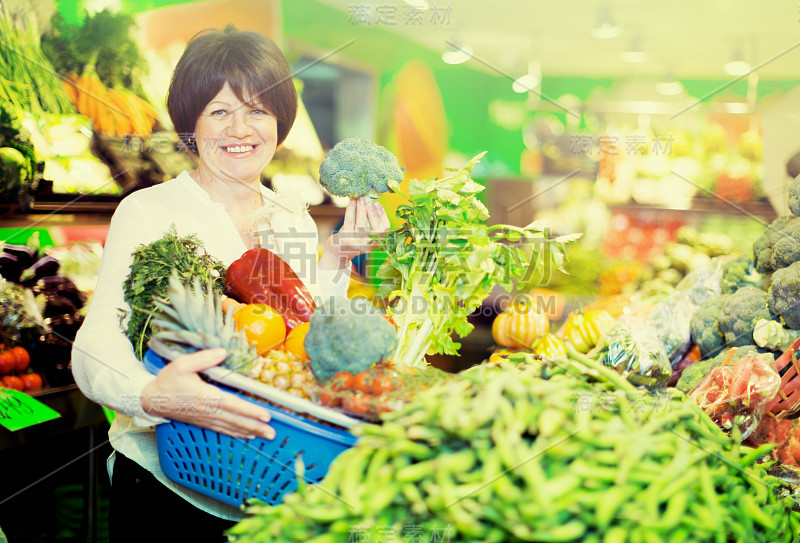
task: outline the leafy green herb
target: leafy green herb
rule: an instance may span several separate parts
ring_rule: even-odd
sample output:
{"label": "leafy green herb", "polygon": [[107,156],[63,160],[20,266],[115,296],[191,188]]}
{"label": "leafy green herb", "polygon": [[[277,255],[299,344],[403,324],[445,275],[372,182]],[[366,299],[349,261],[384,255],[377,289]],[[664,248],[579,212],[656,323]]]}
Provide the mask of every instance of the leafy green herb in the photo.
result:
{"label": "leafy green herb", "polygon": [[[452,339],[453,332],[463,338],[474,329],[467,319],[489,294],[495,283],[509,291],[544,283],[557,270],[564,272],[565,245],[577,240],[581,234],[550,238],[548,227],[543,223],[535,222],[523,228],[506,225],[487,226],[488,210],[475,196],[485,188],[470,178],[471,170],[483,154],[475,157],[450,177],[410,181],[408,200],[411,204],[398,206],[397,216],[405,222],[400,228],[391,231],[380,241],[387,258],[376,273],[381,282],[377,295],[388,303],[387,310],[398,326],[399,343],[392,359],[397,365],[424,365],[424,354],[456,354],[461,345]],[[398,183],[390,181],[389,186],[395,193],[402,194]]]}
{"label": "leafy green herb", "polygon": [[[191,284],[194,277],[199,277],[201,284],[212,283],[215,293],[222,294],[226,267],[218,260],[206,252],[200,240],[194,235],[179,237],[173,224],[163,237],[147,245],[142,245],[133,252],[133,260],[130,273],[123,285],[125,300],[131,308],[130,317],[125,332],[134,347],[135,353],[139,359],[143,357],[149,338],[154,331],[150,323],[151,314],[155,309],[155,299],[165,298],[170,276],[174,270],[185,284]],[[128,312],[123,311],[120,320],[121,324]]]}
{"label": "leafy green herb", "polygon": [[74,113],[74,108],[62,86],[61,80],[42,51],[37,21],[31,13],[13,14],[0,2],[0,40],[2,40],[2,55],[0,55],[0,99],[10,102],[19,110],[29,112],[37,118],[42,117],[45,112],[60,114]]}
{"label": "leafy green herb", "polygon": [[81,74],[86,64],[94,66],[100,80],[107,88],[122,87],[141,94],[138,81],[138,75],[147,70],[147,65],[140,53],[137,43],[131,31],[136,26],[132,14],[116,13],[106,8],[85,18],[81,26],[67,24],[59,14],[55,14],[52,19],[52,30],[42,37],[42,48],[47,56],[62,74],[71,73]]}

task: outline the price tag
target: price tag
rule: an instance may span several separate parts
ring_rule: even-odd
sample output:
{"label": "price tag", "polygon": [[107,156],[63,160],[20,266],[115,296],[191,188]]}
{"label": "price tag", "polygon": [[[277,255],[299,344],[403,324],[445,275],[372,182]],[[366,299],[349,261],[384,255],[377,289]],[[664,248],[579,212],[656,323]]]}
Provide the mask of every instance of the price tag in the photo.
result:
{"label": "price tag", "polygon": [[61,417],[58,412],[26,394],[12,389],[0,389],[0,424],[11,431],[15,431]]}

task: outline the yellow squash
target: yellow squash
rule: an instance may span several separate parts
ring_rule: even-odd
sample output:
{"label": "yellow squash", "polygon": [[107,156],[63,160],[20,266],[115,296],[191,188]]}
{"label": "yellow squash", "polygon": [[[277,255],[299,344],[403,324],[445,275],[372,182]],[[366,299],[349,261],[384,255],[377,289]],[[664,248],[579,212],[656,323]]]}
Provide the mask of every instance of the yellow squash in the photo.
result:
{"label": "yellow squash", "polygon": [[548,333],[550,328],[550,323],[546,315],[538,311],[533,304],[515,304],[495,318],[492,327],[492,335],[495,342],[502,346],[516,348],[530,349],[536,339]]}

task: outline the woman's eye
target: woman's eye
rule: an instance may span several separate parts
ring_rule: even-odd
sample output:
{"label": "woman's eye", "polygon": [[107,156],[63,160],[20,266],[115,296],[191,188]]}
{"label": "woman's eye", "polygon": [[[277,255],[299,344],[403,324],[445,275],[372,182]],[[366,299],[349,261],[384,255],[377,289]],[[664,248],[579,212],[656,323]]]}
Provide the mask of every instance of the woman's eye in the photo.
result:
{"label": "woman's eye", "polygon": [[261,109],[253,109],[255,110],[251,110],[251,114],[259,116],[266,115],[270,114],[266,111]]}
{"label": "woman's eye", "polygon": [[225,116],[227,115],[227,111],[223,109],[219,109],[211,112],[210,115],[220,117]]}

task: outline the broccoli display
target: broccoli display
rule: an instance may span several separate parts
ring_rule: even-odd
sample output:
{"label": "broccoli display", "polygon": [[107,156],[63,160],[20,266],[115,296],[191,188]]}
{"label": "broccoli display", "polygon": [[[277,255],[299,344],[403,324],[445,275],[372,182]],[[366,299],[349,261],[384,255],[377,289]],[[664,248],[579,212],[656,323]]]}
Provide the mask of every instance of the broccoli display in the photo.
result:
{"label": "broccoli display", "polygon": [[317,309],[311,317],[309,330],[304,341],[304,347],[310,359],[311,368],[319,381],[324,382],[340,371],[346,371],[354,374],[367,369],[374,364],[388,358],[397,346],[396,328],[371,304],[365,298],[333,298]]}
{"label": "broccoli display", "polygon": [[[709,358],[701,360],[691,365],[684,369],[677,383],[675,388],[687,394],[693,390],[708,373],[715,367],[720,366],[725,359],[731,348],[726,348],[721,351],[713,358]],[[746,345],[738,347],[731,360],[731,363],[746,355],[766,352],[753,345]]]}
{"label": "broccoli display", "polygon": [[352,198],[368,195],[374,198],[389,190],[388,181],[393,180],[399,183],[403,181],[403,170],[399,165],[397,158],[389,150],[370,141],[359,138],[347,138],[335,145],[322,162],[319,171],[321,184],[333,195]]}
{"label": "broccoli display", "polygon": [[717,354],[725,345],[725,339],[719,327],[718,319],[722,308],[729,296],[727,294],[710,299],[701,305],[693,314],[690,323],[690,328],[692,340],[699,348],[704,357],[713,356]]}
{"label": "broccoli display", "polygon": [[763,280],[762,276],[755,269],[755,263],[752,253],[742,253],[737,257],[725,264],[722,269],[721,288],[722,294],[731,294],[740,288],[746,286],[751,286],[761,288]]}
{"label": "broccoli display", "polygon": [[800,216],[800,176],[797,176],[790,185],[789,192],[788,202],[789,208],[792,214],[796,216]]}
{"label": "broccoli display", "polygon": [[742,287],[728,297],[723,305],[718,318],[718,325],[727,345],[731,347],[752,344],[752,336],[756,321],[763,319],[771,319],[767,301],[767,293],[755,287]]}
{"label": "broccoli display", "polygon": [[768,294],[768,306],[770,311],[776,315],[780,316],[788,328],[795,330],[800,329],[800,262],[795,262],[789,266],[778,270],[773,273]]}
{"label": "broccoli display", "polygon": [[800,260],[800,217],[788,216],[781,216],[771,223],[759,239],[753,244],[753,250],[757,272],[767,273],[784,268]]}

